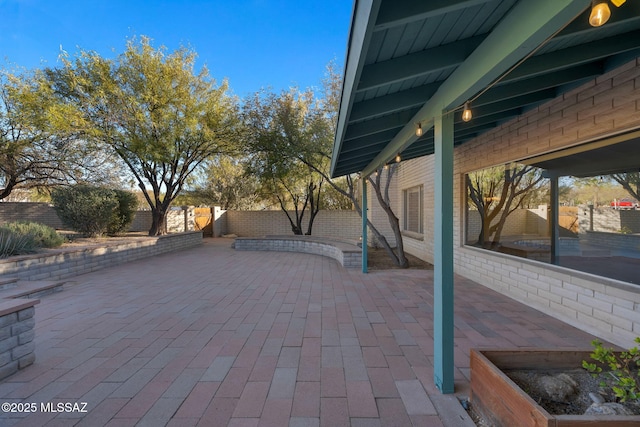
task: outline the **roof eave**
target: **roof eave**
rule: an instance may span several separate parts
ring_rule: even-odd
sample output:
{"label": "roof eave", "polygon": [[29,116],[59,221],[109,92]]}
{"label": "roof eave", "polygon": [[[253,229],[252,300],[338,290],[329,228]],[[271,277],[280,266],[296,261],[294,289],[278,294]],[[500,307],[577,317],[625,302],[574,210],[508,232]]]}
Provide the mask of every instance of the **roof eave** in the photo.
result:
{"label": "roof eave", "polygon": [[377,16],[382,0],[355,0],[353,9],[347,51],[338,121],[334,142],[330,172],[331,176],[334,177],[337,160],[346,130],[357,84],[364,66],[364,60],[374,29]]}

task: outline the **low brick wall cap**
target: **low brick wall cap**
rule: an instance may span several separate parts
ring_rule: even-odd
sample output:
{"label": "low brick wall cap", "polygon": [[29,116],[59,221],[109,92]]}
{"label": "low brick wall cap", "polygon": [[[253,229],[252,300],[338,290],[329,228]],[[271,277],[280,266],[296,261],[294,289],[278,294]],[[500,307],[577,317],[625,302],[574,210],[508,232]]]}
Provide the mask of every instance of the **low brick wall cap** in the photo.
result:
{"label": "low brick wall cap", "polygon": [[41,302],[39,299],[8,299],[6,300],[0,300],[0,316],[5,316],[5,315],[20,311],[33,306]]}

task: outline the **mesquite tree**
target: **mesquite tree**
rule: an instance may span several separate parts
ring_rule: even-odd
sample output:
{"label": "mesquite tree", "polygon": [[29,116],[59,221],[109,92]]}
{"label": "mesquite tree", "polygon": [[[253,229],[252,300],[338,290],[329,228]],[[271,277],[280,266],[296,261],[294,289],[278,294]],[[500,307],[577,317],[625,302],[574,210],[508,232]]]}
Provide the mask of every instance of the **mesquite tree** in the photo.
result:
{"label": "mesquite tree", "polygon": [[81,113],[82,121],[77,124],[86,139],[99,142],[110,148],[126,166],[144,195],[152,211],[152,225],[148,235],[159,235],[167,233],[165,219],[172,202],[183,188],[188,177],[206,160],[218,153],[230,150],[235,136],[237,117],[236,100],[227,94],[227,82],[217,85],[205,68],[195,70],[196,53],[186,47],[167,54],[165,47],[153,48],[150,39],[142,37],[139,42],[132,40],[128,42],[125,52],[112,59],[106,59],[93,52],[83,51],[73,60],[66,57],[62,58],[63,67],[45,70],[54,92]]}
{"label": "mesquite tree", "polygon": [[490,249],[500,242],[502,231],[508,216],[522,206],[524,202],[540,184],[544,178],[541,170],[532,166],[513,164],[502,165],[467,174],[467,186],[469,198],[478,210],[481,220],[481,229],[477,243]]}
{"label": "mesquite tree", "polygon": [[78,134],[71,124],[76,118],[75,109],[56,98],[48,86],[41,71],[11,71],[3,69],[0,72],[0,200],[7,198],[14,189],[33,189],[44,190],[62,184],[82,182],[111,182],[113,178],[108,169],[100,167],[109,161],[101,151],[97,150],[85,141],[78,140]]}

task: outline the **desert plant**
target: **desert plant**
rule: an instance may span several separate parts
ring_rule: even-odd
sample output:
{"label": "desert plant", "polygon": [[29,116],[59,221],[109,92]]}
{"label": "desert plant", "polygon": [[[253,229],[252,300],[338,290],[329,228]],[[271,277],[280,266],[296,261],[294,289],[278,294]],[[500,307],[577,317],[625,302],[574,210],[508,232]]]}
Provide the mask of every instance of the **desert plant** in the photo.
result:
{"label": "desert plant", "polygon": [[[605,373],[610,377],[611,389],[617,398],[622,402],[640,399],[640,393],[638,381],[640,378],[639,374],[640,362],[640,352],[637,347],[633,347],[627,351],[615,352],[610,348],[605,348],[601,342],[597,339],[592,341],[595,350],[590,354],[590,358],[609,368]],[[582,365],[584,369],[597,376],[603,373],[602,367],[595,363],[583,361]],[[603,380],[600,387],[608,387],[608,382]],[[636,337],[635,342],[640,344],[640,337]]]}
{"label": "desert plant", "polygon": [[52,192],[52,200],[56,211],[61,220],[68,226],[74,230],[88,236],[100,236],[106,233],[110,223],[118,206],[118,200],[113,191],[108,189],[93,187],[85,185],[77,185],[72,187],[63,187],[56,189]]}
{"label": "desert plant", "polygon": [[33,235],[29,234],[23,234],[14,231],[6,227],[0,227],[0,258],[5,258],[10,256],[36,252],[37,246]]}
{"label": "desert plant", "polygon": [[629,227],[623,226],[619,231],[620,234],[632,234],[633,232]]}
{"label": "desert plant", "polygon": [[33,236],[35,245],[38,247],[51,248],[60,246],[64,242],[64,238],[57,233],[53,228],[40,223],[29,221],[14,221],[16,222],[7,223],[5,227],[20,235],[24,235],[29,234]]}
{"label": "desert plant", "polygon": [[108,225],[107,230],[107,234],[112,235],[116,235],[127,231],[130,225],[133,221],[138,204],[138,200],[135,194],[127,191],[119,190],[113,190],[118,202],[118,206],[114,211],[111,220]]}

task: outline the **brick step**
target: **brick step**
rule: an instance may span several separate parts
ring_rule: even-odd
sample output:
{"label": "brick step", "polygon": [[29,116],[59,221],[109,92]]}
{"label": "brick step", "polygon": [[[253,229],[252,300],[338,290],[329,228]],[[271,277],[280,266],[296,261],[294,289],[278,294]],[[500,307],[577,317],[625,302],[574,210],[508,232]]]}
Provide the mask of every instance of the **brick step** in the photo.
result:
{"label": "brick step", "polygon": [[0,277],[0,291],[15,288],[17,285],[17,281],[20,279],[13,277]]}
{"label": "brick step", "polygon": [[8,299],[25,298],[38,298],[50,294],[62,291],[65,281],[30,281],[14,280],[15,286],[0,290],[0,298]]}

